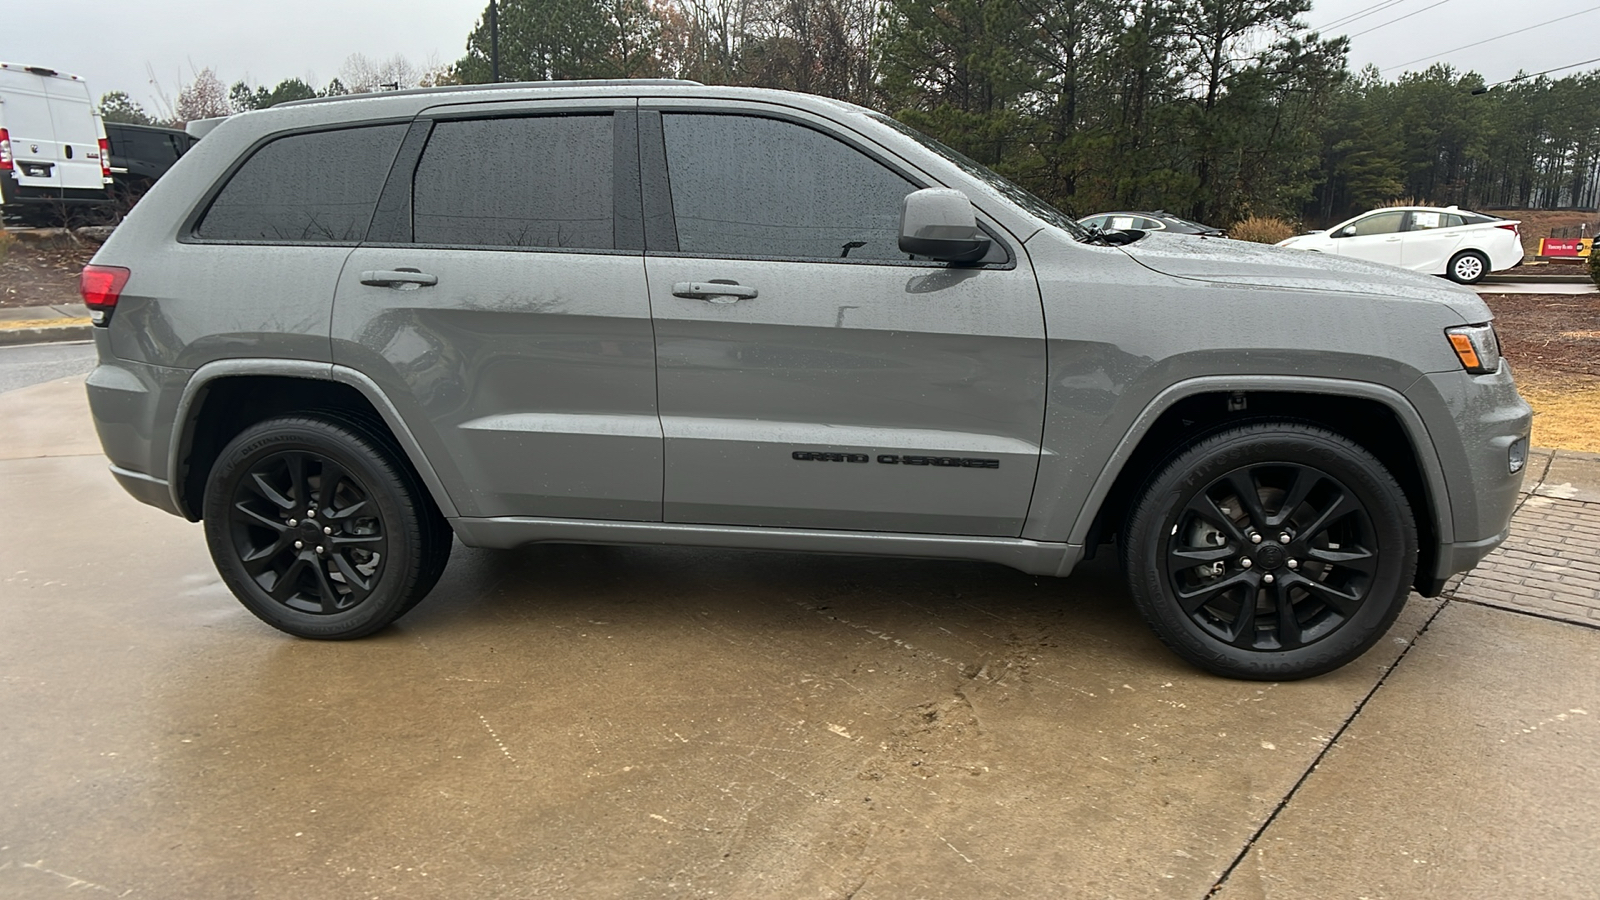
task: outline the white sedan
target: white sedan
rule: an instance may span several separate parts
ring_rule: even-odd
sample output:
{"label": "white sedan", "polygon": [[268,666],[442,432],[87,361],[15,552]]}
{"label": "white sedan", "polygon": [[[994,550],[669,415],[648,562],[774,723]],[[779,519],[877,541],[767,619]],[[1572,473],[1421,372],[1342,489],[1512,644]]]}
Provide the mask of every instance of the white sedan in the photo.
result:
{"label": "white sedan", "polygon": [[1453,207],[1394,207],[1370,211],[1324,231],[1314,232],[1280,241],[1276,246],[1323,252],[1397,266],[1428,274],[1443,275],[1463,284],[1474,284],[1491,272],[1507,269],[1522,263],[1524,253],[1518,229],[1519,221],[1498,218]]}

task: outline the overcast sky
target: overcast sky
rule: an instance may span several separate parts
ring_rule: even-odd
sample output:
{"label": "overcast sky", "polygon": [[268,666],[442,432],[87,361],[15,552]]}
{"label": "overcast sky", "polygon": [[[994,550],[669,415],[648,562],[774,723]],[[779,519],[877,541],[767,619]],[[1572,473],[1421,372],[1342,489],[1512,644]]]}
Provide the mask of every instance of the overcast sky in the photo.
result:
{"label": "overcast sky", "polygon": [[[399,52],[416,64],[452,62],[464,53],[465,37],[486,5],[485,0],[390,0],[279,0],[269,3],[163,0],[141,3],[117,0],[42,0],[29,15],[13,8],[0,31],[0,60],[47,66],[86,78],[94,95],[123,89],[154,113],[161,108],[149,72],[170,99],[198,68],[213,67],[228,85],[241,79],[270,86],[287,77],[299,77],[318,87],[327,84],[350,54],[359,52],[377,60]],[[1373,63],[1385,69],[1551,19],[1565,20],[1441,57],[1446,62],[1479,71],[1491,82],[1509,78],[1519,70],[1533,72],[1600,56],[1600,0],[1544,0],[1536,3],[1501,0],[1396,0],[1393,5],[1329,31],[1352,35],[1352,67]],[[1318,28],[1387,0],[1318,0],[1306,22]],[[1423,61],[1403,68],[1422,68],[1430,63]],[[1392,79],[1402,67],[1383,73]]]}

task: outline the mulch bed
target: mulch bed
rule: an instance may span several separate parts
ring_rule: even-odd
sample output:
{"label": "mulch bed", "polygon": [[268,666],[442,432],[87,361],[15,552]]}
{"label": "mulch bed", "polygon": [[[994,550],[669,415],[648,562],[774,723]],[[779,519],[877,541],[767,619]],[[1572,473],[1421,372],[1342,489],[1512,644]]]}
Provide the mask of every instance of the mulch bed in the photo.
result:
{"label": "mulch bed", "polygon": [[1496,317],[1496,331],[1500,339],[1503,355],[1512,363],[1520,377],[1523,373],[1553,378],[1577,376],[1600,376],[1600,294],[1492,294],[1483,296]]}
{"label": "mulch bed", "polygon": [[12,308],[81,303],[78,287],[78,275],[99,246],[88,241],[74,246],[39,245],[26,240],[15,240],[0,265],[0,308]]}

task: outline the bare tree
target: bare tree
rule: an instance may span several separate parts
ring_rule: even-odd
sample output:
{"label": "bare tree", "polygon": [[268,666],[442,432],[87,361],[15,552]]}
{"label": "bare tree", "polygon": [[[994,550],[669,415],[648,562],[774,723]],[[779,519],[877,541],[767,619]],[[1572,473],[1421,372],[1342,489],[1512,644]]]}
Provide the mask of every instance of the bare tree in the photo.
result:
{"label": "bare tree", "polygon": [[399,53],[383,60],[373,60],[360,53],[353,53],[345,60],[338,73],[338,79],[349,93],[365,93],[391,89],[404,89],[418,86],[424,76],[432,73],[423,71]]}

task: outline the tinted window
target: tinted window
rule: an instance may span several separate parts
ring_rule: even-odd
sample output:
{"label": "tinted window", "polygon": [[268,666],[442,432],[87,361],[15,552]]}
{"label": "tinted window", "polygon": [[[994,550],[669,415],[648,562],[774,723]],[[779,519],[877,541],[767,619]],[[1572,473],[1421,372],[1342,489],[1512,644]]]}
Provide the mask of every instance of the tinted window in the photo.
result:
{"label": "tinted window", "polygon": [[700,114],[667,114],[663,121],[672,199],[680,251],[698,254],[793,258],[907,259],[898,246],[901,200],[918,186],[840,141],[797,124],[756,117]]}
{"label": "tinted window", "polygon": [[476,246],[613,249],[613,117],[607,114],[440,122],[436,124],[416,171],[414,193],[414,233],[416,242]]}
{"label": "tinted window", "polygon": [[1401,231],[1401,224],[1405,214],[1403,211],[1380,213],[1363,218],[1352,224],[1355,230],[1353,236],[1363,236],[1395,233]]}
{"label": "tinted window", "polygon": [[1421,231],[1460,226],[1464,224],[1462,216],[1454,214],[1431,211],[1412,211],[1411,217],[1410,231]]}
{"label": "tinted window", "polygon": [[355,243],[363,239],[383,184],[407,126],[387,125],[292,135],[272,141],[250,157],[217,196],[195,231],[202,238],[280,243]]}

